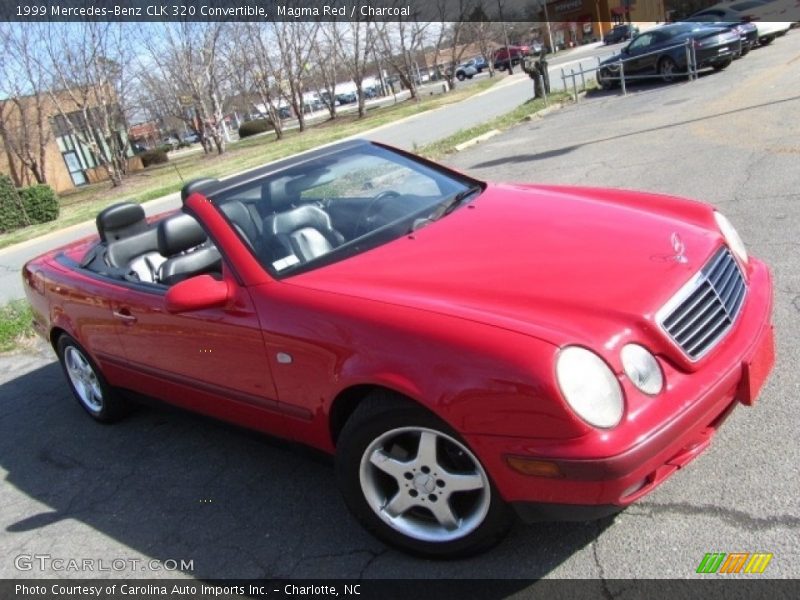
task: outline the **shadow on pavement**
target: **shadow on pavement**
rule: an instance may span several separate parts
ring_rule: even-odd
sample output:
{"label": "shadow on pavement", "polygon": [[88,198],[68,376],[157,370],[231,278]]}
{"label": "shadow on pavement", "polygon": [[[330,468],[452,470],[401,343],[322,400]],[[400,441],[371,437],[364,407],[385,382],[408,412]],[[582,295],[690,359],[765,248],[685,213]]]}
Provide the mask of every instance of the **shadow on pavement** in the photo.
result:
{"label": "shadow on pavement", "polygon": [[[290,444],[166,407],[143,407],[123,422],[110,426],[93,423],[72,398],[57,362],[27,372],[0,385],[0,465],[8,474],[1,489],[3,550],[23,547],[30,552],[45,552],[67,558],[107,556],[111,547],[123,558],[144,557],[194,561],[187,574],[201,578],[297,577],[540,578],[592,541],[611,521],[573,524],[551,523],[532,526],[518,525],[500,546],[481,556],[466,560],[443,562],[419,560],[388,549],[371,537],[350,517],[337,491],[330,459]],[[3,576],[14,576],[10,565]]]}
{"label": "shadow on pavement", "polygon": [[[570,153],[585,146],[614,141],[635,136],[683,126],[705,121],[711,119],[768,107],[777,104],[800,101],[800,96],[793,96],[768,102],[738,108],[726,111],[657,126],[586,141],[580,144],[571,145],[534,154],[516,154],[474,164],[467,168],[477,169],[498,166],[513,163],[525,163],[554,157]],[[604,94],[609,94],[614,92],[600,92]]]}

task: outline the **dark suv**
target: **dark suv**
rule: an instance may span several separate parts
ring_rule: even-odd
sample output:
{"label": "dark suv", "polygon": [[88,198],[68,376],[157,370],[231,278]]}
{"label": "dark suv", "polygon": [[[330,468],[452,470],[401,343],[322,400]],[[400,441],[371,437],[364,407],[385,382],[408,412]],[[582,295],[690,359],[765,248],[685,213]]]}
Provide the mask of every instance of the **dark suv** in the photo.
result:
{"label": "dark suv", "polygon": [[631,39],[639,33],[639,28],[629,24],[615,25],[604,37],[603,40],[606,45],[620,42],[626,40]]}

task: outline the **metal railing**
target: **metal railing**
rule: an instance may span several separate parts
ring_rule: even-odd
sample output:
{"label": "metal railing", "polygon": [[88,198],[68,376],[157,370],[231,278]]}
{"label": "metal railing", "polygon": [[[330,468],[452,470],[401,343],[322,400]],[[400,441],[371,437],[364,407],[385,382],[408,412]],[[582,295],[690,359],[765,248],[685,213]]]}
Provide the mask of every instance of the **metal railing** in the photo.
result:
{"label": "metal railing", "polygon": [[[602,68],[608,68],[616,64],[619,68],[619,76],[605,76],[604,80],[620,82],[622,94],[627,95],[626,81],[641,80],[663,79],[663,75],[658,73],[643,75],[625,75],[625,63],[632,60],[637,60],[650,55],[659,54],[683,47],[685,51],[687,69],[685,74],[681,72],[680,76],[687,76],[690,81],[697,79],[698,74],[696,50],[692,40],[686,40],[686,42],[646,53],[636,55],[635,57],[621,58],[617,61],[601,66],[601,58],[596,56],[597,66],[586,69],[580,62],[578,72],[573,67],[568,74],[564,69],[560,69],[563,89],[568,91],[567,80],[571,80],[572,93],[576,102],[578,101],[578,93],[586,91],[586,74],[598,72]],[[578,87],[578,78],[580,78],[580,91]],[[598,82],[599,78],[595,76]]]}

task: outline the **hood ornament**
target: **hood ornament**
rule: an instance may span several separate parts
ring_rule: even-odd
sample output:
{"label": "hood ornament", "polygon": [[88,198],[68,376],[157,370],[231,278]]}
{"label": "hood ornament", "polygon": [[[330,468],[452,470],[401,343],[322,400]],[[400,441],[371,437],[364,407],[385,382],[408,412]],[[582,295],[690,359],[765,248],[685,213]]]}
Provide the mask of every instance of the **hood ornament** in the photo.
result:
{"label": "hood ornament", "polygon": [[684,264],[688,262],[688,259],[685,254],[685,245],[681,237],[677,232],[673,232],[670,239],[674,254],[671,258],[677,263]]}

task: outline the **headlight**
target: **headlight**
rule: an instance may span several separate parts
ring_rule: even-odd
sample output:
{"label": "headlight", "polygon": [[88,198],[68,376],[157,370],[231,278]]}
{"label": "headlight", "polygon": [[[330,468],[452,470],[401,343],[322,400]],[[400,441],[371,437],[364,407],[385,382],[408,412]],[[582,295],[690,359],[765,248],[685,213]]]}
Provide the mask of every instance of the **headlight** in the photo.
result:
{"label": "headlight", "polygon": [[624,409],[622,391],[614,373],[600,357],[587,349],[575,346],[563,348],[559,354],[556,366],[557,381],[563,396],[572,409],[581,418],[593,426],[600,428],[610,428],[616,426],[621,420]]}
{"label": "headlight", "polygon": [[655,357],[645,348],[636,344],[628,344],[621,349],[621,360],[624,371],[634,386],[644,393],[651,396],[660,393],[663,387],[664,380],[662,371]]}
{"label": "headlight", "polygon": [[741,238],[734,227],[726,217],[720,213],[715,211],[714,214],[716,222],[726,242],[731,249],[745,265],[748,261],[748,256],[746,248]]}

